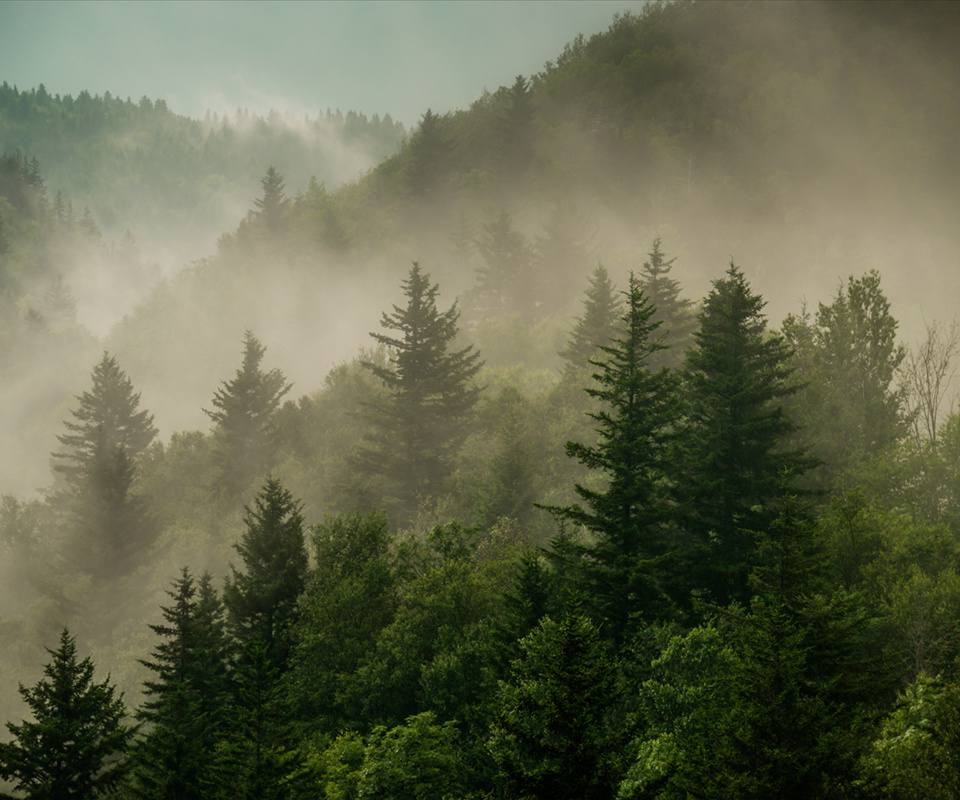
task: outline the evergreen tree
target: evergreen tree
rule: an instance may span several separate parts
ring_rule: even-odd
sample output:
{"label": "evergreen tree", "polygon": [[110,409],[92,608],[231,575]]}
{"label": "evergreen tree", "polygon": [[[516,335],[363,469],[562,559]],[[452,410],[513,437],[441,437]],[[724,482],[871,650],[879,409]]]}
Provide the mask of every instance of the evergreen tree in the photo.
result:
{"label": "evergreen tree", "polygon": [[245,334],[243,363],[233,380],[226,382],[215,392],[212,402],[214,411],[204,411],[216,424],[214,431],[214,458],[218,471],[217,479],[221,488],[231,497],[238,497],[249,488],[251,483],[270,469],[278,445],[275,416],[283,396],[292,388],[278,368],[265,372],[259,367],[266,349],[248,329]]}
{"label": "evergreen tree", "polygon": [[260,217],[270,232],[275,234],[281,232],[289,210],[290,201],[284,194],[284,177],[271,165],[261,180],[263,192],[262,197],[253,200]]}
{"label": "evergreen tree", "polygon": [[404,178],[409,192],[414,198],[427,199],[442,186],[444,169],[451,146],[444,128],[444,119],[428,109],[421,118],[418,128],[411,136],[406,150],[407,162],[404,167]]}
{"label": "evergreen tree", "polygon": [[253,508],[246,507],[245,528],[241,541],[234,546],[242,559],[245,570],[241,572],[233,567],[224,587],[223,598],[231,629],[242,648],[255,643],[263,647],[270,666],[280,674],[285,670],[292,643],[292,632],[298,601],[304,590],[308,563],[302,527],[301,505],[276,479],[270,478],[255,497]]}
{"label": "evergreen tree", "polygon": [[715,281],[699,315],[699,328],[694,334],[694,346],[687,354],[684,377],[687,416],[679,438],[681,457],[682,487],[687,527],[694,537],[691,572],[696,588],[707,589],[718,603],[749,599],[748,578],[753,561],[754,537],[749,531],[765,531],[775,515],[773,503],[783,493],[785,473],[793,480],[814,464],[791,440],[797,428],[783,408],[783,400],[799,389],[791,380],[791,349],[783,338],[767,329],[762,298],[752,292],[741,271],[732,263],[724,278]]}
{"label": "evergreen tree", "polygon": [[470,346],[454,350],[453,344],[458,332],[459,312],[455,304],[446,311],[438,311],[436,303],[439,290],[415,262],[402,286],[408,302],[405,307],[393,306],[393,313],[383,313],[381,324],[384,329],[398,332],[398,337],[382,333],[370,333],[375,340],[389,348],[389,364],[365,363],[383,383],[389,392],[388,401],[366,407],[366,415],[375,430],[358,456],[358,469],[383,479],[382,504],[397,515],[395,522],[404,522],[416,509],[418,502],[436,497],[443,489],[452,468],[453,459],[467,432],[465,426],[478,399],[479,391],[473,381],[480,368],[479,355]]}
{"label": "evergreen tree", "polygon": [[644,261],[640,285],[656,310],[652,320],[661,323],[661,333],[666,348],[653,358],[653,365],[677,369],[683,365],[684,354],[691,342],[691,336],[696,325],[696,317],[691,303],[680,295],[680,283],[668,276],[677,258],[667,259],[661,249],[661,238],[657,235],[653,241],[648,261]]}
{"label": "evergreen tree", "polygon": [[584,371],[590,369],[590,362],[599,355],[598,348],[609,345],[619,329],[623,306],[620,297],[615,290],[607,271],[601,262],[594,270],[587,289],[584,294],[582,314],[576,321],[565,348],[558,354],[566,360],[568,371]]}
{"label": "evergreen tree", "polygon": [[669,447],[678,412],[676,382],[665,368],[655,372],[649,366],[650,357],[663,347],[655,336],[658,324],[651,321],[655,310],[640,289],[637,279],[631,274],[620,335],[600,348],[602,356],[590,362],[599,370],[594,376],[596,387],[585,391],[602,403],[600,409],[590,415],[598,425],[599,442],[594,446],[568,441],[566,454],[591,469],[603,472],[607,485],[602,491],[578,484],[574,488],[584,504],[552,509],[559,519],[584,527],[590,534],[591,543],[579,546],[588,596],[594,602],[604,633],[621,643],[640,615],[655,616],[664,611],[666,599],[661,563],[670,550],[668,524],[672,515],[672,489],[668,474]]}
{"label": "evergreen tree", "polygon": [[44,668],[44,677],[31,689],[20,685],[19,692],[33,714],[34,720],[6,724],[13,739],[0,744],[0,777],[12,781],[22,796],[39,800],[82,800],[111,795],[120,783],[127,769],[125,757],[135,730],[123,722],[126,714],[122,696],[117,696],[108,678],[101,683],[94,682],[94,665],[89,657],[78,662],[75,640],[65,628],[60,637],[60,646],[56,651],[48,650],[53,659]]}
{"label": "evergreen tree", "polygon": [[146,699],[137,717],[150,726],[134,751],[133,782],[137,796],[147,798],[199,799],[207,796],[212,780],[211,768],[223,722],[221,709],[228,699],[226,642],[224,632],[222,607],[208,575],[203,575],[198,586],[185,567],[169,594],[174,603],[162,609],[165,624],[149,626],[163,641],[155,647],[151,659],[140,662],[154,673],[154,678],[144,682]]}
{"label": "evergreen tree", "polygon": [[530,797],[577,800],[611,800],[615,795],[619,731],[608,722],[616,697],[616,671],[595,628],[585,617],[567,614],[559,624],[548,617],[520,643],[521,655],[513,664],[510,680],[501,682],[496,716],[487,745],[499,768],[508,797]]}
{"label": "evergreen tree", "polygon": [[65,421],[64,426],[68,432],[57,436],[58,441],[66,448],[52,455],[59,462],[53,468],[63,475],[71,490],[79,492],[90,464],[94,459],[120,448],[129,459],[135,461],[154,439],[157,433],[152,416],[146,410],[139,410],[140,393],[134,393],[131,382],[119,365],[115,357],[104,352],[102,359],[95,367],[92,374],[92,388],[78,396],[79,407],[70,412],[76,421]]}
{"label": "evergreen tree", "polygon": [[93,577],[96,589],[110,591],[115,587],[99,585],[129,575],[145,557],[159,532],[142,498],[133,493],[136,460],[156,436],[152,415],[138,408],[140,395],[133,392],[131,383],[112,356],[105,354],[94,369],[92,389],[79,396],[79,407],[71,412],[75,420],[63,423],[68,432],[57,437],[65,449],[53,454],[55,470],[64,476],[67,488],[54,495],[55,505],[65,514],[69,528],[66,553],[69,566]]}

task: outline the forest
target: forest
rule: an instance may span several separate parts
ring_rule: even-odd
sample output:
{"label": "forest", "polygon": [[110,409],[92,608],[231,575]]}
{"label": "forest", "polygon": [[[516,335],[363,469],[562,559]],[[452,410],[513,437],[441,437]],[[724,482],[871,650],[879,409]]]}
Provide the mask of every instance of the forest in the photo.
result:
{"label": "forest", "polygon": [[[335,113],[302,122],[316,135],[294,136],[289,118],[184,119],[153,102],[0,87],[0,671],[0,790],[7,797],[420,799],[953,798],[960,794],[960,417],[956,379],[960,339],[954,304],[960,237],[956,224],[960,6],[950,2],[655,2],[570,45],[538,75],[515,77],[456,113],[427,110],[409,133],[388,118]],[[181,268],[163,267],[162,241],[175,241]],[[221,216],[247,191],[231,223]]]}

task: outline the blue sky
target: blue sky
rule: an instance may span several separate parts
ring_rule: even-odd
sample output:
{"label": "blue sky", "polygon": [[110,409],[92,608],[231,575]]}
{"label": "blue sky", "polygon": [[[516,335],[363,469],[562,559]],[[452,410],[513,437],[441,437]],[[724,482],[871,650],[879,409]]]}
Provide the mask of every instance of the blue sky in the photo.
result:
{"label": "blue sky", "polygon": [[128,2],[72,2],[3,0],[0,4],[0,80],[27,90],[43,83],[50,94],[111,93],[122,98],[163,98],[173,111],[197,118],[208,109],[221,112],[243,107],[262,114],[272,108],[313,116],[329,107],[390,115],[410,126],[428,108],[441,112],[467,107],[484,90],[510,84],[518,73],[528,76],[541,70],[578,32],[588,36],[606,29],[617,11],[640,10],[643,0],[487,0],[483,2],[414,2],[410,0],[351,2],[181,2],[176,0]]}

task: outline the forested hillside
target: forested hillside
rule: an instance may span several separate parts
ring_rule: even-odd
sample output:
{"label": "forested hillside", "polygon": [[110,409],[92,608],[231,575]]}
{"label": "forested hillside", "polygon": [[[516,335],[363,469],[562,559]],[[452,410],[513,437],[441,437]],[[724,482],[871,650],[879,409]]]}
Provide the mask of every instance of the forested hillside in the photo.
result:
{"label": "forested hillside", "polygon": [[[400,132],[388,119],[352,120],[382,159],[363,176],[337,186],[284,137],[292,122],[252,120],[256,144],[228,143],[240,121],[185,121],[155,103],[1,90],[0,129],[22,137],[0,162],[0,346],[5,460],[0,494],[0,718],[12,721],[0,749],[0,777],[23,796],[254,798],[949,798],[960,792],[955,754],[960,743],[960,417],[955,379],[960,333],[953,317],[960,232],[955,227],[960,11],[954,3],[673,3],[614,19],[607,32],[574,41],[537,76],[517,76],[457,113],[426,112],[395,153],[385,143]],[[126,229],[124,213],[165,226],[253,176],[246,204],[188,267],[161,277],[140,237],[107,238],[100,224]],[[100,302],[125,315],[104,334],[84,318]],[[94,140],[121,160],[102,173]],[[158,189],[140,204],[127,194],[140,184]]]}

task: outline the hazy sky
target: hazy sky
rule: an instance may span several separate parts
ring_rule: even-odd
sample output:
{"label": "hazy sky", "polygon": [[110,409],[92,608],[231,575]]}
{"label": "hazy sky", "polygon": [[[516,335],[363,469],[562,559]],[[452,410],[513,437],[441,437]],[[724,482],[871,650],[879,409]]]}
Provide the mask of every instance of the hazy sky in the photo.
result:
{"label": "hazy sky", "polygon": [[458,2],[395,0],[388,2],[173,2],[55,2],[51,0],[0,0],[0,80],[27,90],[43,83],[50,94],[111,93],[122,98],[163,98],[174,112],[200,118],[208,108],[220,112],[243,107],[263,114],[272,107],[313,116],[329,107],[390,115],[410,126],[428,108],[441,112],[467,107],[483,90],[511,84],[515,76],[537,73],[578,33],[591,34],[607,29],[616,11],[641,9],[643,0],[545,0]]}

